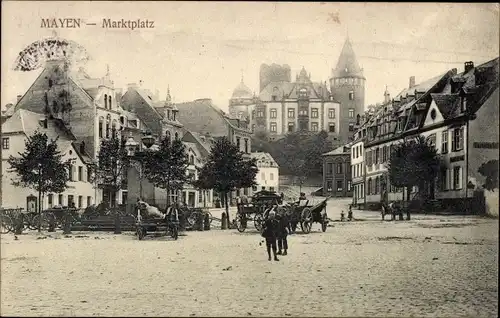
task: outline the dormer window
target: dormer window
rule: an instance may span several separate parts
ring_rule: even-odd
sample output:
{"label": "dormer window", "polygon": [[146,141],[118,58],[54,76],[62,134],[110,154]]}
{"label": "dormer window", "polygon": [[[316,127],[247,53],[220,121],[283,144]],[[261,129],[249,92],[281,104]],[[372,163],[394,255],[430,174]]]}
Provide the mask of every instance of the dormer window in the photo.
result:
{"label": "dormer window", "polygon": [[466,110],[466,108],[467,100],[465,96],[461,97],[461,112],[465,112]]}

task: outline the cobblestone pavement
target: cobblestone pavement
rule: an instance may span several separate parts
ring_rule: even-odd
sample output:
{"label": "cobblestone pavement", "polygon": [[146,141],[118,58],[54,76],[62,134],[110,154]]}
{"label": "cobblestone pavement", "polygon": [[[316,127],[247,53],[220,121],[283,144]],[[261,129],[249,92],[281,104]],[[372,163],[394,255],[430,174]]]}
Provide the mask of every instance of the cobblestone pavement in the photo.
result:
{"label": "cobblestone pavement", "polygon": [[290,253],[278,262],[268,262],[264,246],[259,246],[260,236],[255,232],[245,232],[213,230],[208,232],[189,232],[175,241],[164,238],[154,238],[138,241],[131,233],[122,235],[73,233],[71,239],[58,234],[42,239],[36,233],[24,234],[16,241],[13,235],[1,235],[1,315],[60,316],[133,316],[385,316],[496,317],[498,313],[498,220],[471,217],[415,216],[411,222],[381,222],[377,213],[355,212],[355,216],[366,221],[336,223],[322,234],[317,223],[309,235],[298,234],[289,237]]}

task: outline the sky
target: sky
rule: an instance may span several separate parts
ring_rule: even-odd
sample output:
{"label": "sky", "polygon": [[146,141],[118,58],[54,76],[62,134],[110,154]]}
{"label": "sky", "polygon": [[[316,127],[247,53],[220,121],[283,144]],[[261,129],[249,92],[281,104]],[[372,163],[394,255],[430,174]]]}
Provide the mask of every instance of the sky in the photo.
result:
{"label": "sky", "polygon": [[[85,47],[92,59],[86,66],[89,74],[97,77],[104,76],[108,64],[116,87],[126,88],[127,84],[143,82],[143,86],[153,91],[157,89],[164,100],[169,86],[175,103],[210,97],[221,109],[227,109],[232,92],[242,78],[247,86],[258,94],[260,64],[265,63],[289,64],[292,70],[292,80],[303,66],[310,73],[313,81],[328,81],[348,34],[366,78],[365,105],[382,102],[385,88],[394,96],[408,85],[410,76],[415,76],[417,84],[453,68],[463,71],[465,61],[473,61],[476,65],[499,57],[499,4],[445,3],[317,3],[231,2],[97,2],[73,1],[55,2],[2,1],[1,73],[2,77],[1,105],[16,101],[16,95],[23,95],[42,70],[23,72],[13,70],[14,62],[20,51],[33,42],[52,35],[53,29],[41,28],[41,18],[81,18],[97,25],[71,29],[56,29],[58,36],[76,42]],[[102,29],[102,19],[154,20],[154,29]]]}

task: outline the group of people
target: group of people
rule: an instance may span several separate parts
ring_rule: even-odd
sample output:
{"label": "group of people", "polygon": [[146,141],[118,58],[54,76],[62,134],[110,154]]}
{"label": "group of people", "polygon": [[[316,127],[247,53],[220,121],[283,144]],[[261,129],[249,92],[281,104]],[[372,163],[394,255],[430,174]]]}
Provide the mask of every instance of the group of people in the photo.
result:
{"label": "group of people", "polygon": [[[268,260],[271,261],[273,256],[275,261],[279,261],[277,255],[287,255],[288,251],[288,244],[287,237],[289,233],[289,223],[287,217],[284,213],[276,213],[276,205],[268,213],[268,217],[263,225],[263,230],[262,235],[265,239],[268,257]],[[272,256],[270,255],[272,250]]]}

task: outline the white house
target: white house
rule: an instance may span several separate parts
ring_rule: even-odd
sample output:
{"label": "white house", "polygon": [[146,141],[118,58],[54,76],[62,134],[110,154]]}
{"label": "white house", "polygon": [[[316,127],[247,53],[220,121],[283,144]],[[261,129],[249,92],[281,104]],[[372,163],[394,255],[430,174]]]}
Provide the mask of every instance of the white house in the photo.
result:
{"label": "white house", "polygon": [[35,211],[39,203],[37,191],[28,188],[16,187],[12,185],[12,181],[17,175],[13,172],[9,172],[10,168],[7,160],[11,155],[15,157],[24,152],[27,136],[31,136],[36,130],[45,133],[51,139],[57,139],[58,150],[63,154],[62,160],[73,159],[72,169],[69,171],[70,179],[67,190],[62,193],[49,193],[44,197],[42,208],[49,208],[56,205],[67,206],[72,202],[78,207],[84,208],[95,203],[96,191],[88,175],[87,164],[91,162],[85,151],[85,144],[77,143],[69,131],[62,129],[58,119],[46,119],[44,115],[27,110],[19,109],[2,124],[2,190],[2,200],[0,206],[8,208],[20,207],[26,210]]}
{"label": "white house", "polygon": [[257,166],[259,170],[256,176],[256,180],[257,186],[254,186],[253,191],[269,190],[270,191],[279,191],[279,167],[275,160],[269,153],[260,152],[250,153],[251,158],[257,159]]}

